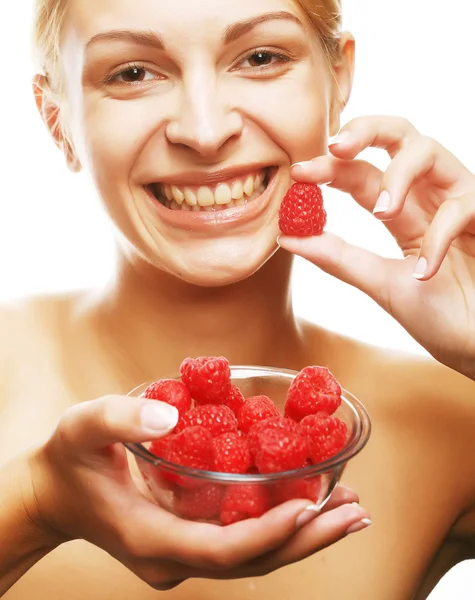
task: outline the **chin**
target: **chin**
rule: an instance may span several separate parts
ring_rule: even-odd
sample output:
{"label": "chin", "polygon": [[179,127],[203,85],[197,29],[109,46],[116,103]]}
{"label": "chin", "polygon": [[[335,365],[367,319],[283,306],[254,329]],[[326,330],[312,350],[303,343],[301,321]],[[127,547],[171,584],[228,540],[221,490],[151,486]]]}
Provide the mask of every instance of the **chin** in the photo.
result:
{"label": "chin", "polygon": [[161,269],[165,268],[171,274],[189,284],[204,287],[221,287],[231,285],[247,279],[258,271],[273,255],[278,249],[276,242],[277,233],[265,245],[260,239],[260,243],[225,243],[225,240],[218,244],[203,245],[198,249],[175,260],[173,264],[161,265]]}

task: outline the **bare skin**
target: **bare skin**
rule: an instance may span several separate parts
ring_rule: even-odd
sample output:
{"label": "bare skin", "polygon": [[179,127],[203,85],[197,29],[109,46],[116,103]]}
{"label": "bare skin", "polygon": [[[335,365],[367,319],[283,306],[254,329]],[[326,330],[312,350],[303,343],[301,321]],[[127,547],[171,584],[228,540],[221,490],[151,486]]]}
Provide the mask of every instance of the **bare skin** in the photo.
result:
{"label": "bare skin", "polygon": [[[363,400],[371,413],[374,429],[369,445],[347,468],[343,482],[357,490],[375,525],[300,563],[261,578],[224,582],[191,580],[168,592],[160,592],[160,597],[212,599],[227,596],[231,598],[284,598],[296,593],[303,598],[322,596],[330,599],[370,597],[399,600],[425,598],[436,581],[457,561],[472,555],[473,516],[471,510],[475,496],[475,475],[465,457],[473,454],[475,417],[472,382],[426,360],[400,356],[345,339],[305,323],[298,323],[286,334],[287,346],[274,351],[263,341],[264,355],[242,337],[242,348],[235,349],[219,339],[212,345],[236,363],[246,362],[275,364],[296,369],[308,364],[327,364],[345,386]],[[58,299],[42,299],[7,313],[12,335],[8,353],[11,361],[0,434],[2,457],[10,458],[47,436],[69,404],[100,396],[111,389],[123,394],[140,382],[171,374],[176,368],[172,354],[185,355],[186,342],[163,352],[165,345],[156,342],[139,348],[123,329],[116,330],[132,368],[124,371],[110,364],[109,348],[115,343],[95,322],[99,306],[95,303],[84,313],[80,308],[87,296]],[[59,547],[30,570],[4,597],[9,600],[31,597],[42,598],[130,598],[158,598],[158,594],[106,553],[85,542],[75,541]],[[153,351],[156,365],[135,371],[133,364],[145,364],[144,356]],[[277,323],[269,330],[270,340],[282,332]],[[34,422],[24,420],[25,411],[37,411]],[[279,267],[288,262],[286,255],[274,258]],[[196,352],[206,354],[205,344],[196,347]],[[339,576],[343,564],[346,577]],[[140,319],[134,318],[138,333]],[[11,400],[26,397],[26,402]]]}
{"label": "bare skin", "polygon": [[[310,364],[326,364],[346,388],[367,404],[375,429],[368,447],[349,465],[343,481],[357,491],[376,524],[294,565],[259,578],[215,582],[176,568],[171,579],[192,578],[171,591],[157,592],[107,553],[83,541],[70,541],[47,555],[6,593],[5,598],[156,598],[247,598],[341,598],[423,599],[449,566],[472,554],[475,472],[465,457],[473,455],[475,415],[473,382],[431,362],[367,347],[295,319],[289,297],[291,255],[276,250],[277,212],[283,194],[291,182],[291,164],[325,154],[329,136],[338,132],[341,111],[350,95],[353,65],[353,40],[349,34],[340,36],[340,60],[330,68],[307,18],[292,0],[243,0],[239,3],[160,0],[160,12],[156,0],[98,0],[93,6],[84,0],[70,0],[61,53],[68,104],[49,92],[49,81],[39,75],[34,85],[38,108],[72,170],[88,167],[103,203],[120,232],[120,258],[116,275],[100,290],[62,298],[37,299],[2,311],[0,357],[2,371],[0,445],[3,462],[47,440],[68,407],[111,394],[124,394],[140,383],[175,374],[184,356],[225,354],[233,364],[257,364],[299,369]],[[272,177],[255,202],[251,219],[242,207],[225,212],[232,221],[220,221],[218,212],[192,221],[174,217],[163,202],[165,186],[206,186],[270,169]],[[60,522],[64,488],[59,480],[49,487],[50,524]],[[320,517],[294,536],[301,546],[319,525]],[[126,28],[143,33],[133,38],[123,32],[104,40],[104,30]],[[277,549],[281,565],[291,561],[292,542]],[[150,184],[161,186],[161,199],[149,194]],[[151,29],[161,35],[165,48],[149,35]],[[422,205],[422,196],[416,191],[414,201]]]}

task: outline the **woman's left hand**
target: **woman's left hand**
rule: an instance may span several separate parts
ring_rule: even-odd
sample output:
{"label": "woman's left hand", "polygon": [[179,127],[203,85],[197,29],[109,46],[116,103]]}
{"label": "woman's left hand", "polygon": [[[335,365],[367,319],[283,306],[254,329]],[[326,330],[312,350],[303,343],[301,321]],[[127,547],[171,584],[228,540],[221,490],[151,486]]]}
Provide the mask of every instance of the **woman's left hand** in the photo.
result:
{"label": "woman's left hand", "polygon": [[[309,238],[280,237],[279,244],[288,251],[301,255],[325,271],[365,292],[390,314],[423,346],[439,361],[475,380],[475,176],[453,155],[433,139],[423,136],[406,120],[394,117],[372,116],[355,119],[345,126],[330,147],[331,155],[320,156],[311,161],[294,165],[290,174],[295,181],[316,183],[329,182],[330,186],[349,193],[363,207],[383,222],[402,250],[404,260],[384,258],[366,250],[349,244],[331,233]],[[392,160],[385,173],[369,163],[355,158],[366,147],[385,148]]]}

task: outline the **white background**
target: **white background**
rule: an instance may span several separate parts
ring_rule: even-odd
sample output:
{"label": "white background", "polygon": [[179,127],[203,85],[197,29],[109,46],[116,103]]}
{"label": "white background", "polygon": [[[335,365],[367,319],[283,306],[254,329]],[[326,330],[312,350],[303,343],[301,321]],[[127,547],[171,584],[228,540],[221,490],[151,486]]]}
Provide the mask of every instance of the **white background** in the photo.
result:
{"label": "white background", "polygon": [[[30,86],[32,70],[29,36],[31,13],[30,2],[5,0],[0,5],[0,178],[0,301],[28,294],[94,284],[107,276],[113,262],[113,247],[107,223],[85,177],[68,174],[58,151],[49,140],[35,111]],[[375,113],[400,114],[410,119],[421,131],[438,139],[474,170],[475,158],[473,135],[473,64],[474,56],[471,26],[475,13],[471,0],[345,0],[345,27],[353,31],[357,40],[357,69],[353,96],[344,116],[346,120],[358,115]],[[362,294],[318,272],[314,267],[299,260],[295,274],[295,304],[297,311],[312,320],[370,342],[413,352],[423,352],[399,326]],[[330,190],[326,195],[329,212],[329,228],[355,243],[389,256],[398,256],[397,249],[382,225],[361,210],[347,197]],[[475,598],[475,562],[466,562],[453,570],[430,596],[430,600],[466,600]],[[374,151],[367,155],[383,166],[387,160]]]}

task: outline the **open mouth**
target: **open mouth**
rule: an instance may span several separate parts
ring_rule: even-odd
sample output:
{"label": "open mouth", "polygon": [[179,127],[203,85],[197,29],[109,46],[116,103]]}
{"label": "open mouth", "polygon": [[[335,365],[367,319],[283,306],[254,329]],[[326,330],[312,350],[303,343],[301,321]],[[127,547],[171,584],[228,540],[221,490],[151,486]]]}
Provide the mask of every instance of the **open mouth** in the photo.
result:
{"label": "open mouth", "polygon": [[271,176],[271,168],[269,167],[221,182],[213,186],[184,186],[155,183],[148,186],[153,195],[162,205],[171,210],[201,212],[214,212],[221,211],[231,208],[241,206],[254,201],[267,189]]}

